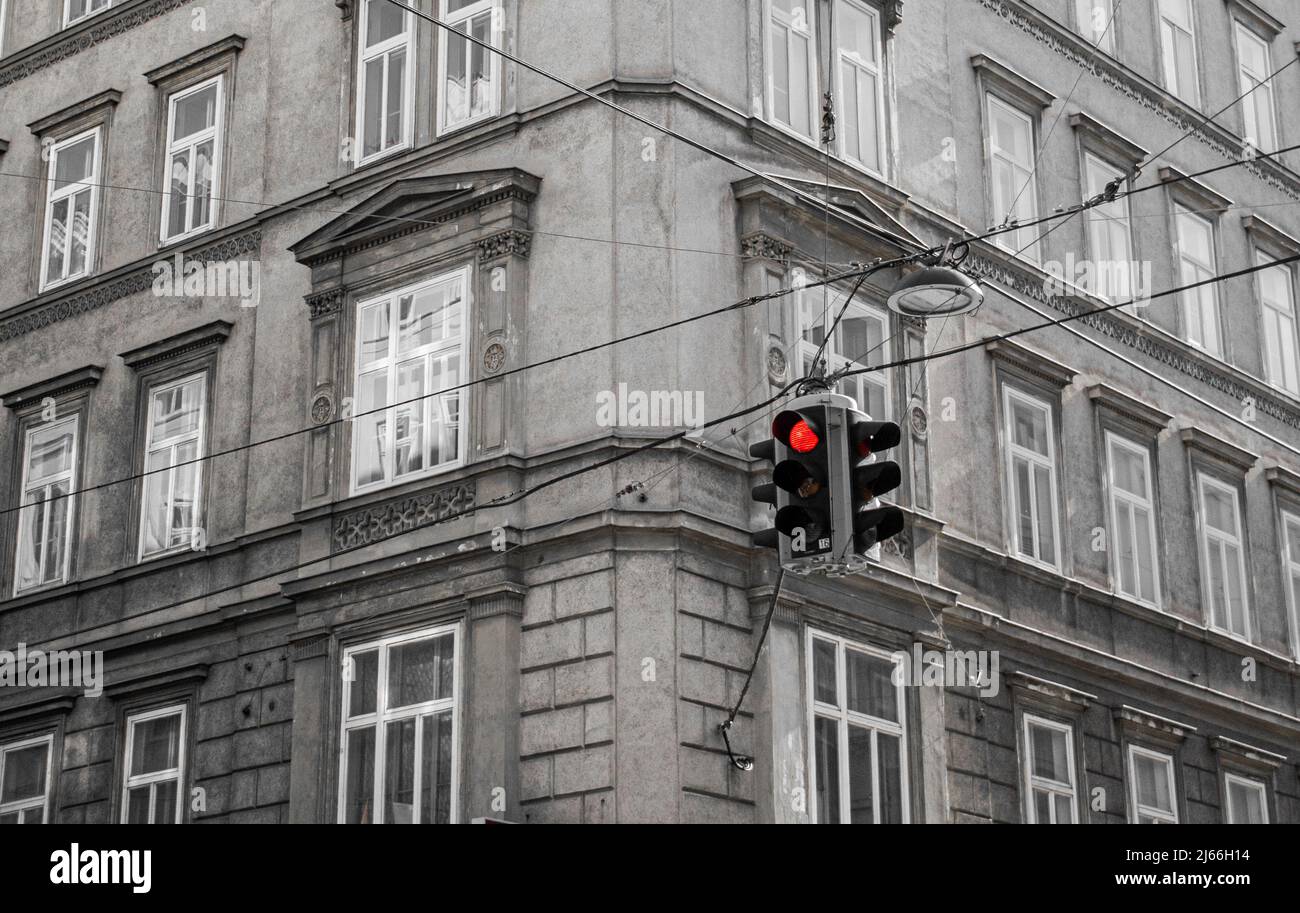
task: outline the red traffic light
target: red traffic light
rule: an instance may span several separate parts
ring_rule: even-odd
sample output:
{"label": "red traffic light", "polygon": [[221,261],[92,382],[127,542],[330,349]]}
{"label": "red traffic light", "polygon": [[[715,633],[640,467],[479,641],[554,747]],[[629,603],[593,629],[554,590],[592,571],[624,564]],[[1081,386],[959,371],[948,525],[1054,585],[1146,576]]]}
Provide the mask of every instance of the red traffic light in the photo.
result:
{"label": "red traffic light", "polygon": [[797,453],[809,453],[819,445],[820,439],[812,427],[802,419],[794,425],[789,434],[789,446]]}

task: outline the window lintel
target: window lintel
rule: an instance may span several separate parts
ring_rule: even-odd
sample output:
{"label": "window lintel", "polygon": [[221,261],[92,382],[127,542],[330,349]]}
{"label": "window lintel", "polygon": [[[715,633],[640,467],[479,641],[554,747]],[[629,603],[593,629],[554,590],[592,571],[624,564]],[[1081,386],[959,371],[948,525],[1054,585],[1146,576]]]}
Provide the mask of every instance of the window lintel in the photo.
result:
{"label": "window lintel", "polygon": [[1271,774],[1287,760],[1287,756],[1249,745],[1221,735],[1210,737],[1210,746],[1222,762],[1234,767],[1247,770],[1265,777]]}
{"label": "window lintel", "polygon": [[1036,111],[1048,108],[1056,98],[1050,91],[997,60],[985,54],[976,54],[969,59],[985,89],[1008,95],[1010,100],[1017,102],[1024,107]]}
{"label": "window lintel", "polygon": [[1198,427],[1189,425],[1179,429],[1180,438],[1188,449],[1209,456],[1218,463],[1230,465],[1244,473],[1249,471],[1258,459],[1257,455],[1229,443]]}
{"label": "window lintel", "polygon": [[1173,416],[1160,410],[1153,406],[1104,383],[1098,383],[1089,387],[1087,391],[1089,398],[1100,408],[1105,408],[1141,426],[1152,434],[1158,434],[1173,420]]}
{"label": "window lintel", "polygon": [[1152,743],[1162,746],[1168,751],[1176,750],[1183,742],[1188,735],[1197,732],[1196,727],[1160,716],[1156,714],[1126,705],[1113,709],[1112,715],[1116,724],[1129,739],[1141,743]]}
{"label": "window lintel", "polygon": [[1242,22],[1266,40],[1271,40],[1287,28],[1284,23],[1265,10],[1253,0],[1227,0],[1227,4],[1231,7],[1235,18]]}
{"label": "window lintel", "polygon": [[121,101],[123,93],[115,89],[107,89],[92,96],[32,122],[27,125],[32,134],[38,137],[48,136],[61,138],[91,127],[105,120]]}
{"label": "window lintel", "polygon": [[1202,182],[1188,177],[1186,173],[1170,165],[1163,165],[1158,169],[1157,176],[1162,183],[1169,185],[1169,191],[1178,198],[1189,201],[1197,210],[1210,210],[1214,213],[1220,213],[1229,210],[1235,206],[1234,201],[1218,193]]}
{"label": "window lintel", "polygon": [[1266,251],[1283,257],[1300,254],[1300,241],[1252,212],[1241,217],[1243,227],[1255,245]]}
{"label": "window lintel", "polygon": [[1058,714],[1075,717],[1081,714],[1096,700],[1097,696],[1062,684],[1037,677],[1018,670],[1006,675],[1007,683],[1016,697],[1029,705],[1028,709],[1032,712],[1035,707],[1041,707]]}
{"label": "window lintel", "polygon": [[131,700],[147,695],[157,694],[160,700],[166,699],[166,703],[171,703],[173,694],[188,691],[207,679],[210,666],[206,663],[192,663],[187,665],[159,670],[155,669],[115,674],[112,684],[104,686],[104,695],[116,701]]}
{"label": "window lintel", "polygon": [[1140,146],[1084,112],[1080,111],[1070,115],[1070,124],[1086,147],[1101,153],[1109,159],[1113,159],[1110,164],[1123,164],[1132,167],[1145,160],[1150,154],[1148,150]]}
{"label": "window lintel", "polygon": [[1071,384],[1077,373],[1073,368],[1064,365],[1047,355],[1008,340],[992,340],[985,345],[985,349],[993,360],[1012,366],[1058,388],[1063,388]]}
{"label": "window lintel", "polygon": [[137,371],[147,369],[166,361],[174,360],[209,346],[217,346],[225,342],[234,326],[225,320],[218,320],[177,334],[162,340],[118,354],[127,366]]}
{"label": "window lintel", "polygon": [[0,400],[5,407],[17,411],[21,411],[35,406],[47,398],[57,399],[98,384],[104,371],[103,365],[88,365],[1,395]]}
{"label": "window lintel", "polygon": [[155,87],[167,87],[201,70],[218,59],[228,55],[233,56],[243,49],[247,39],[243,36],[234,33],[205,47],[185,55],[171,62],[145,72],[144,77]]}

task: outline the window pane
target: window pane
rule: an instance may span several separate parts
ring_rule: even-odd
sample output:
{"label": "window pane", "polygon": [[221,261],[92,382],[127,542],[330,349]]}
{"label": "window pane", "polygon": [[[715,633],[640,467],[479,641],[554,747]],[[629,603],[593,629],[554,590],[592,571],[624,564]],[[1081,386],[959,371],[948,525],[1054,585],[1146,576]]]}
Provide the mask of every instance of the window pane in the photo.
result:
{"label": "window pane", "polygon": [[1074,803],[1070,796],[1059,794],[1054,795],[1055,811],[1055,823],[1062,824],[1074,823]]}
{"label": "window pane", "polygon": [[405,20],[406,12],[398,6],[385,0],[369,0],[367,12],[367,47],[372,47],[401,34],[405,31]]}
{"label": "window pane", "polygon": [[894,667],[891,661],[850,649],[846,651],[847,669],[847,702],[850,710],[895,722],[898,722],[897,697],[891,677]]}
{"label": "window pane", "polygon": [[48,759],[48,745],[43,743],[26,748],[6,752],[4,756],[4,773],[3,782],[0,786],[0,802],[7,803],[25,799],[32,799],[43,795],[45,791],[46,767]]}
{"label": "window pane", "polygon": [[1053,565],[1056,560],[1054,536],[1055,536],[1054,521],[1055,502],[1052,487],[1050,470],[1042,466],[1034,467],[1036,490],[1036,506],[1038,511],[1039,559]]}
{"label": "window pane", "polygon": [[877,732],[877,749],[879,765],[880,819],[883,824],[897,824],[903,822],[903,798],[901,764],[901,740],[895,736]]}
{"label": "window pane", "polygon": [[388,71],[387,102],[385,117],[384,147],[388,148],[401,143],[404,137],[403,119],[405,106],[406,53],[405,48],[391,52],[388,56]]}
{"label": "window pane", "polygon": [[82,274],[86,269],[90,227],[91,189],[86,189],[75,194],[72,198],[72,219],[68,250],[68,276]]}
{"label": "window pane", "polygon": [[150,785],[129,789],[127,820],[127,824],[148,824],[151,789]]}
{"label": "window pane", "polygon": [[837,705],[836,664],[836,645],[830,642],[814,638],[813,643],[813,662],[814,698],[826,704]]}
{"label": "window pane", "polygon": [[840,823],[838,725],[835,721],[817,717],[814,722],[814,744],[815,748],[817,821],[821,823],[834,824]]}
{"label": "window pane", "polygon": [[422,357],[398,365],[397,371],[397,386],[394,403],[407,403],[397,408],[395,428],[395,455],[396,461],[394,473],[397,477],[424,469],[425,440],[423,416],[429,404],[422,398],[426,392],[424,381],[425,361]]}
{"label": "window pane", "polygon": [[425,823],[446,824],[451,822],[451,776],[453,751],[452,734],[452,712],[446,711],[441,713],[427,715],[422,718],[422,753],[424,773],[421,789],[421,801],[420,822]]}
{"label": "window pane", "polygon": [[1233,498],[1230,493],[1207,485],[1203,492],[1203,501],[1207,525],[1213,529],[1223,532],[1235,539],[1237,535],[1237,521]]}
{"label": "window pane", "polygon": [[208,224],[211,218],[211,201],[214,176],[213,167],[214,143],[210,140],[198,145],[195,151],[196,157],[193,195],[193,214],[191,228],[197,228]]}
{"label": "window pane", "polygon": [[187,230],[190,149],[186,149],[172,156],[169,185],[168,214],[168,226],[169,236],[180,234]]}
{"label": "window pane", "polygon": [[378,669],[378,650],[369,650],[364,652],[351,654],[351,680],[349,690],[349,716],[357,716],[372,713],[376,710]]}
{"label": "window pane", "polygon": [[862,139],[860,132],[859,103],[857,95],[857,84],[856,69],[852,64],[845,62],[841,68],[842,98],[841,103],[844,119],[843,129],[844,133],[844,152],[848,157],[859,160],[863,158]]}
{"label": "window pane", "polygon": [[1147,510],[1134,509],[1134,526],[1136,533],[1135,556],[1137,561],[1138,579],[1137,596],[1148,601],[1156,601],[1155,582],[1155,549],[1151,534],[1151,515]]}
{"label": "window pane", "polygon": [[786,124],[790,124],[790,80],[787,44],[789,34],[787,29],[773,22],[772,26],[771,55],[773,71],[772,81],[773,93],[773,114],[776,120]]}
{"label": "window pane", "polygon": [[452,634],[394,646],[389,650],[388,665],[388,709],[452,697],[452,678],[454,662]]}
{"label": "window pane", "polygon": [[68,471],[72,468],[75,425],[70,423],[41,428],[32,433],[30,438],[26,477],[28,485]]}
{"label": "window pane", "polygon": [[202,380],[196,379],[156,392],[152,396],[151,427],[151,444],[179,436],[189,434],[198,430],[202,405],[201,400]]}
{"label": "window pane", "polygon": [[155,784],[155,806],[153,823],[164,824],[172,824],[176,822],[177,809],[176,805],[177,791],[177,781],[171,780]]}
{"label": "window pane", "polygon": [[375,753],[375,728],[368,728],[347,732],[346,781],[344,819],[346,823],[373,824],[373,797]]}
{"label": "window pane", "polygon": [[1027,461],[1017,458],[1013,462],[1016,491],[1016,504],[1019,535],[1019,549],[1022,554],[1035,555],[1035,531],[1032,512],[1033,508],[1030,481],[1031,467]]}
{"label": "window pane", "polygon": [[51,208],[47,257],[48,261],[46,277],[46,281],[56,281],[63,278],[68,234],[68,215],[72,200],[65,198],[54,203]]}
{"label": "window pane", "polygon": [[809,104],[809,43],[807,39],[797,34],[792,34],[790,49],[790,101],[791,115],[790,126],[807,137],[812,135],[811,114]]}
{"label": "window pane", "polygon": [[1138,497],[1144,500],[1148,499],[1148,487],[1146,473],[1146,461],[1144,456],[1116,443],[1112,443],[1111,449],[1113,482],[1118,489]]}
{"label": "window pane", "polygon": [[1035,805],[1035,822],[1039,824],[1047,824],[1052,823],[1051,797],[1051,793],[1044,790],[1033,790],[1033,798]]}
{"label": "window pane", "polygon": [[55,191],[61,190],[75,182],[84,182],[91,178],[94,168],[94,159],[96,143],[96,137],[92,135],[57,150],[55,157],[54,180]]}
{"label": "window pane", "polygon": [[872,784],[873,770],[870,730],[849,725],[849,804],[850,824],[874,824],[873,788]]}
{"label": "window pane", "polygon": [[1031,724],[1030,728],[1032,769],[1034,776],[1060,783],[1071,784],[1067,752],[1068,748],[1067,732],[1053,728]]}
{"label": "window pane", "polygon": [[388,300],[362,307],[360,321],[360,356],[362,365],[388,358],[390,333],[389,314],[390,310]]}
{"label": "window pane", "polygon": [[160,772],[177,768],[179,763],[180,713],[135,722],[132,729],[133,735],[130,772],[131,776]]}
{"label": "window pane", "polygon": [[1013,439],[1016,445],[1047,457],[1049,452],[1047,421],[1047,412],[1038,407],[1012,399]]}
{"label": "window pane", "polygon": [[1166,762],[1144,756],[1135,756],[1135,763],[1138,800],[1141,805],[1172,813],[1172,802],[1169,790]]}
{"label": "window pane", "polygon": [[398,303],[399,320],[398,337],[398,354],[405,354],[419,347],[456,339],[461,334],[461,315],[460,282],[441,284],[401,298]]}
{"label": "window pane", "polygon": [[414,824],[416,719],[408,718],[399,721],[388,723],[386,727],[387,739],[386,744],[384,789],[385,799],[385,824]]}
{"label": "window pane", "polygon": [[381,135],[384,110],[382,104],[384,88],[383,77],[386,57],[380,56],[365,62],[363,74],[364,90],[363,123],[363,155],[367,156],[381,151]]}
{"label": "window pane", "polygon": [[1234,780],[1228,783],[1229,804],[1232,823],[1245,824],[1255,824],[1266,823],[1263,806],[1263,789]]}
{"label": "window pane", "polygon": [[358,382],[357,411],[355,426],[356,479],[358,485],[365,485],[386,479],[387,427],[387,413],[372,411],[388,405],[387,392],[387,374],[383,370],[362,375]]}
{"label": "window pane", "polygon": [[216,121],[217,85],[214,83],[197,92],[193,92],[177,100],[174,106],[174,118],[172,140],[177,141],[213,127]]}

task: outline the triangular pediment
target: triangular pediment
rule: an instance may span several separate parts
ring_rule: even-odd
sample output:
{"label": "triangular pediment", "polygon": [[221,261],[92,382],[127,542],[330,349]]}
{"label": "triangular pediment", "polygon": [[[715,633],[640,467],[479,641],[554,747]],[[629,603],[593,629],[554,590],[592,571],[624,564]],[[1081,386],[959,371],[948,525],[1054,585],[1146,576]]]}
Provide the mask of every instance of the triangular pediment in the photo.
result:
{"label": "triangular pediment", "polygon": [[[865,192],[854,188],[786,176],[779,176],[780,180],[821,201],[828,201],[833,207],[856,216],[877,228],[913,242],[920,247],[927,246],[909,230],[883,206]],[[837,214],[832,209],[832,218]]]}
{"label": "triangular pediment", "polygon": [[538,193],[541,179],[518,169],[498,169],[485,171],[397,179],[288,248],[299,262],[307,263],[320,258],[383,242],[388,239],[435,227],[457,216],[505,199],[514,199],[527,206]]}

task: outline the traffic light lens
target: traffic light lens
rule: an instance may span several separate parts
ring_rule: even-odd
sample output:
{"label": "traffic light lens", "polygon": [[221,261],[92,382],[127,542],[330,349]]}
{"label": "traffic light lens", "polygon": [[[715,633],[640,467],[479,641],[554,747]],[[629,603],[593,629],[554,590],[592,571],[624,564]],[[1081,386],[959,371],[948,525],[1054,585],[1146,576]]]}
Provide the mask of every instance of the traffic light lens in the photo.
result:
{"label": "traffic light lens", "polygon": [[794,425],[789,434],[789,446],[797,453],[809,453],[819,445],[820,440],[817,434],[806,421],[801,420]]}

